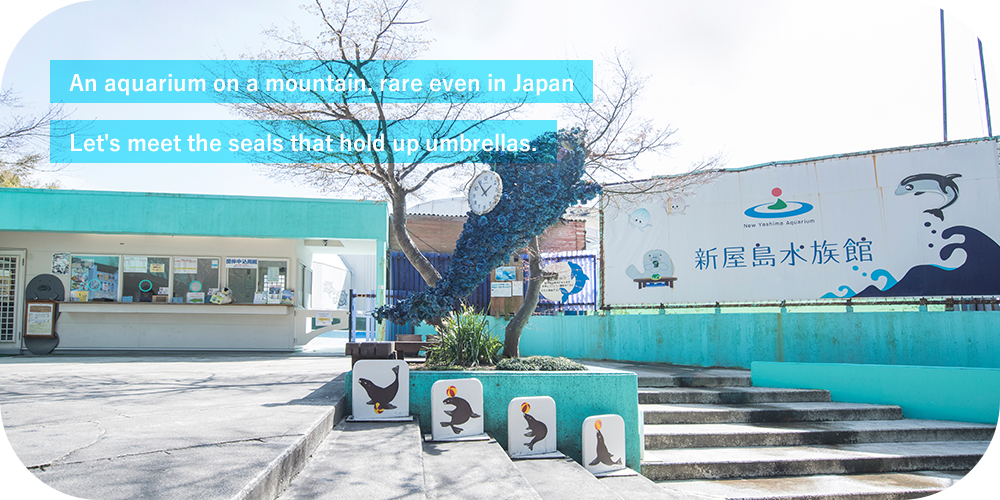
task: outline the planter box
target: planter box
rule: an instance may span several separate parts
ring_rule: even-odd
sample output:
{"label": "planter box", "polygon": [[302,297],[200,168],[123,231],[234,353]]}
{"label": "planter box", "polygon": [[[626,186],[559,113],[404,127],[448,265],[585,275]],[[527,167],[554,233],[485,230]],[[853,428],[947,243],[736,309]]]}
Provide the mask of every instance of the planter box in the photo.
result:
{"label": "planter box", "polygon": [[[431,414],[430,391],[434,382],[444,379],[471,378],[479,379],[483,385],[485,429],[502,447],[507,448],[507,407],[512,398],[527,396],[550,396],[555,400],[557,411],[557,441],[559,450],[579,463],[582,459],[581,446],[581,433],[584,419],[592,415],[617,414],[624,418],[626,430],[626,465],[640,472],[640,455],[641,435],[637,393],[637,377],[634,373],[621,371],[545,372],[516,372],[500,371],[484,372],[428,371],[410,371],[410,413],[419,418],[421,430],[424,434],[430,434]],[[348,405],[351,408],[352,372],[348,372],[346,382]]]}

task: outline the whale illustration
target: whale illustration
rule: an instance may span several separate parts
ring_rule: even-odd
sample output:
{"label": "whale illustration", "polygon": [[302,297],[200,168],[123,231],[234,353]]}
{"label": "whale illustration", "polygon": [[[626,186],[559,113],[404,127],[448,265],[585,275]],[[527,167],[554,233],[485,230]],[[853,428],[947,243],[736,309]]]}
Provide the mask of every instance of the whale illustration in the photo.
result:
{"label": "whale illustration", "polygon": [[530,442],[525,444],[529,449],[533,451],[533,446],[540,441],[542,441],[547,435],[547,427],[544,423],[539,421],[529,414],[525,413],[523,414],[528,426],[529,432],[525,433],[525,437],[530,437],[534,438]]}
{"label": "whale illustration", "polygon": [[368,379],[362,378],[358,379],[359,384],[365,389],[370,399],[366,404],[374,405],[376,409],[389,410],[397,408],[390,402],[396,397],[399,387],[399,365],[392,366],[392,370],[395,374],[395,379],[393,383],[383,388],[376,385]]}
{"label": "whale illustration", "polygon": [[566,303],[570,295],[576,294],[582,290],[586,282],[589,278],[578,264],[571,262],[567,262],[572,271],[571,273],[571,277],[574,281],[574,285],[572,289],[568,290],[565,288],[560,288],[561,293],[563,294],[561,302]]}
{"label": "whale illustration", "polygon": [[958,174],[943,175],[928,173],[922,173],[909,176],[903,179],[895,191],[895,195],[913,194],[917,196],[927,193],[932,193],[940,195],[944,198],[945,202],[942,206],[923,211],[932,215],[943,221],[944,217],[943,210],[956,202],[959,196],[959,189],[954,179],[962,176]]}
{"label": "whale illustration", "polygon": [[620,465],[622,461],[620,457],[615,462],[606,445],[604,437],[600,429],[597,429],[597,457],[588,465],[594,466],[600,463],[610,466],[613,465]]}
{"label": "whale illustration", "polygon": [[462,424],[470,420],[470,418],[479,418],[482,416],[473,412],[470,403],[466,400],[456,396],[444,399],[443,403],[456,406],[453,410],[446,410],[444,413],[452,418],[450,422],[440,422],[441,427],[451,427],[455,435],[460,433],[464,430],[456,425]]}

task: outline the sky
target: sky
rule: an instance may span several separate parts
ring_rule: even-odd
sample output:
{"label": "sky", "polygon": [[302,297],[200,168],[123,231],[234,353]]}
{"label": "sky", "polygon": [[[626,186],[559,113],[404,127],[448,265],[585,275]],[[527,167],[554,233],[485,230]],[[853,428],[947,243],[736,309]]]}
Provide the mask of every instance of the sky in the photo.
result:
{"label": "sky", "polygon": [[[537,0],[467,1],[423,0],[421,4],[432,43],[424,59],[594,59],[599,72],[601,58],[618,50],[628,54],[635,68],[649,79],[640,112],[660,126],[674,127],[679,144],[667,155],[640,158],[635,177],[683,172],[700,159],[722,153],[731,169],[776,161],[937,142],[942,140],[939,7],[946,9],[949,140],[987,136],[976,36],[982,37],[995,128],[1000,131],[1000,73],[997,69],[1000,51],[1000,2],[965,0],[931,2],[907,1],[698,0],[581,0],[573,3]],[[1,88],[13,88],[32,109],[44,109],[48,100],[48,60],[53,59],[218,59],[259,52],[269,42],[260,32],[271,25],[283,30],[296,23],[308,30],[316,21],[290,0],[173,1],[96,0],[80,4],[65,0],[5,1],[0,21]],[[351,193],[321,193],[308,186],[268,178],[266,170],[250,165],[106,165],[78,164],[44,175],[71,189],[226,194],[237,195],[349,197]],[[225,109],[212,105],[68,105],[73,119],[232,117]],[[0,443],[0,478],[17,462],[5,443]],[[453,195],[447,188],[424,194],[428,198]],[[536,117],[552,118],[553,109],[539,108]]]}
{"label": "sky", "polygon": [[[942,141],[939,6],[915,1],[813,2],[766,0],[651,1],[647,0],[581,1],[569,10],[556,1],[512,0],[499,9],[487,0],[456,2],[425,0],[420,3],[432,42],[423,59],[593,59],[599,73],[603,58],[617,50],[628,54],[634,67],[648,78],[640,112],[661,127],[675,127],[677,144],[667,155],[640,158],[634,177],[683,172],[699,160],[722,153],[726,167],[741,167],[770,162]],[[297,23],[307,32],[316,26],[315,18],[298,8],[298,0],[194,1],[149,2],[99,0],[74,4],[45,18],[17,40],[0,40],[0,58],[8,55],[1,86],[20,92],[23,102],[40,107],[47,103],[48,59],[218,59],[256,52],[271,42],[260,32],[271,25],[283,30]],[[265,169],[248,165],[78,165],[65,166],[53,175],[67,188],[82,189],[260,195],[350,197],[355,193],[321,193],[308,186],[269,178]],[[998,8],[987,2],[946,2],[949,140],[987,136],[976,35],[982,36],[987,57],[1000,41],[995,28]],[[73,119],[233,117],[225,108],[213,105],[67,105]],[[1000,79],[992,62],[987,62],[987,79],[996,103],[1000,103]],[[556,106],[535,106],[531,117],[556,118]],[[425,200],[454,194],[448,189],[423,193]],[[26,21],[3,33],[10,38],[28,27]]]}

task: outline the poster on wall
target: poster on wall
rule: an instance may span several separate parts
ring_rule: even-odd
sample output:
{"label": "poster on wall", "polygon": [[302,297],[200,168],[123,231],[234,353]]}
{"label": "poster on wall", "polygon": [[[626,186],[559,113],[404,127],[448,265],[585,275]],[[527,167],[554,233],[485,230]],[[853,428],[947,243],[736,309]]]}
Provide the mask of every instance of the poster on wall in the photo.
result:
{"label": "poster on wall", "polygon": [[68,252],[58,252],[53,254],[51,272],[56,275],[65,275],[69,274],[71,254]]}
{"label": "poster on wall", "polygon": [[688,185],[682,192],[631,199],[608,197],[603,198],[604,303],[610,305],[677,303],[712,303],[718,301],[811,300],[824,298],[1000,295],[1000,223],[994,215],[1000,210],[1000,186],[998,182],[998,141],[993,139],[929,147],[914,147],[774,164],[722,172],[704,183]]}

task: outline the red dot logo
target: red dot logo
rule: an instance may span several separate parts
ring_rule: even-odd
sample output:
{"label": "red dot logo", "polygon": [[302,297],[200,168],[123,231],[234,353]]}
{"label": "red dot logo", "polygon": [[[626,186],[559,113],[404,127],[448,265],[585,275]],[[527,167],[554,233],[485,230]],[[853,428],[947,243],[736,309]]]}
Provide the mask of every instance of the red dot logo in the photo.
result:
{"label": "red dot logo", "polygon": [[781,196],[782,192],[782,191],[780,188],[776,187],[772,189],[771,193],[774,197],[778,197]]}

